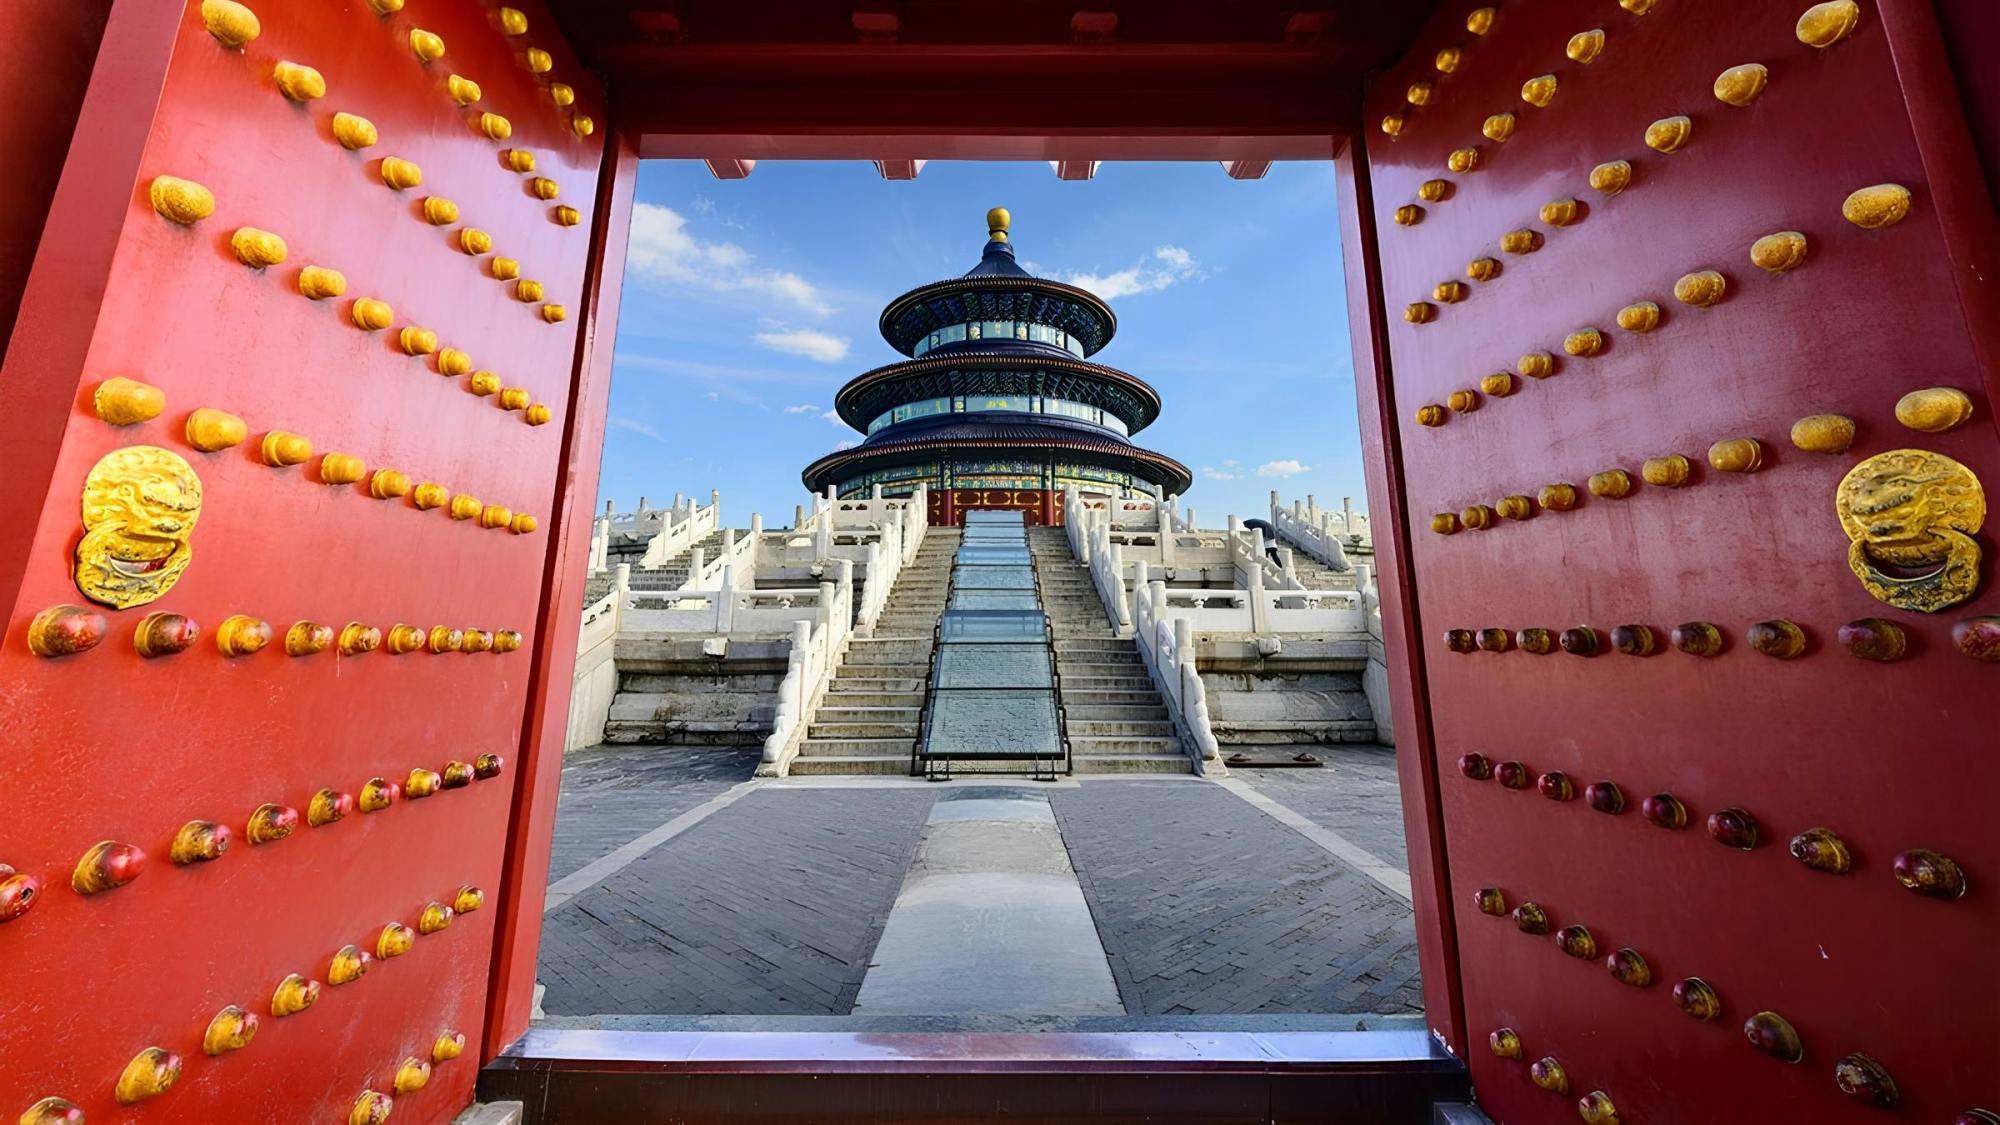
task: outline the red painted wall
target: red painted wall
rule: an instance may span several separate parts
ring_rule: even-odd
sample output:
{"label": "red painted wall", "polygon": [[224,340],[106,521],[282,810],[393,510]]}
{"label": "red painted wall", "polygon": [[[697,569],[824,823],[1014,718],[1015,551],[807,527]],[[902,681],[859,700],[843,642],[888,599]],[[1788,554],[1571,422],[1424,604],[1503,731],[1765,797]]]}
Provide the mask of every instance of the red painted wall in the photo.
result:
{"label": "red painted wall", "polygon": [[10,154],[10,205],[0,213],[0,342],[10,337],[47,211],[63,168],[111,6],[110,0],[93,0],[83,3],[45,6],[36,10],[31,34],[26,27],[0,41],[0,104],[12,110],[0,118],[0,150]]}
{"label": "red painted wall", "polygon": [[[1448,6],[1367,97],[1365,119],[1405,115],[1401,136],[1369,138],[1372,222],[1379,240],[1387,469],[1408,530],[1408,601],[1384,619],[1410,621],[1410,647],[1390,646],[1429,728],[1404,747],[1438,783],[1449,908],[1441,914],[1463,986],[1462,1048],[1487,1111],[1506,1122],[1576,1121],[1578,1097],[1602,1089],[1627,1122],[1939,1120],[1999,1100],[2000,978],[1990,966],[2000,852],[1984,809],[2000,778],[1992,753],[1992,670],[1953,649],[1952,622],[1999,609],[1990,527],[1976,600],[1928,617],[1874,601],[1849,573],[1833,488],[1860,459],[1895,447],[1938,450],[1996,486],[2000,461],[1985,370],[1995,328],[1976,278],[1992,276],[1990,212],[1966,200],[1979,179],[1957,106],[1921,77],[1947,72],[1927,2],[1868,0],[1855,33],[1823,51],[1799,43],[1792,27],[1803,7],[1664,0],[1648,14],[1566,0],[1500,8],[1489,35],[1467,33],[1467,4]],[[1672,452],[1696,464],[1685,488],[1650,487],[1478,531],[1433,535],[1428,518],[1599,472]],[[1450,652],[1445,629],[1594,626],[1606,655]],[[1540,349],[1556,354],[1556,374],[1426,428],[1413,415]],[[1659,635],[1691,619],[1717,623],[1728,641],[1716,658],[1608,652],[1611,627],[1644,622]],[[1481,886],[1544,905],[1554,928],[1587,925],[1599,952],[1579,960],[1471,904]],[[1939,384],[1972,393],[1978,417],[1950,434],[1923,434],[1899,426],[1892,409],[1904,392]],[[1955,903],[1917,897],[1890,876],[1892,856],[1922,846],[1956,858],[1974,890]],[[1570,775],[1580,799],[1565,802],[1458,775],[1457,758],[1473,753]],[[1854,659],[1834,639],[1844,621],[1892,618],[1913,637],[1910,656],[1892,665]],[[1902,1089],[1893,1116],[1840,1093],[1833,1065],[1851,1051],[1879,1059]],[[1870,232],[1841,218],[1848,192],[1885,181],[1909,186],[1916,202],[1907,220]],[[1854,850],[1856,869],[1843,877],[1809,870],[1786,853],[1789,837],[1814,825],[1835,828]],[[1855,418],[1860,436],[1845,454],[1801,453],[1786,436],[1794,419],[1823,411]],[[1741,1027],[1762,1009],[1786,1016],[1805,1043],[1796,1066],[1752,1050]],[[1813,641],[1802,658],[1780,662],[1748,648],[1745,627],[1777,616],[1799,621]],[[1780,229],[1805,232],[1812,248],[1800,269],[1773,276],[1749,262],[1752,241]],[[1770,67],[1770,85],[1751,107],[1725,106],[1710,91],[1719,71],[1752,60]],[[1761,844],[1744,852],[1711,841],[1702,821],[1727,806],[1748,810],[1761,825]],[[1714,471],[1703,462],[1710,442],[1747,435],[1763,443],[1764,467],[1749,475]],[[1669,991],[1684,976],[1704,977],[1722,996],[1722,1017],[1703,1024],[1678,1011]],[[1704,267],[1727,275],[1728,297],[1709,309],[1676,302],[1674,280]],[[1432,290],[1487,255],[1503,268],[1460,303],[1437,302]],[[1693,118],[1690,143],[1671,155],[1645,146],[1647,124],[1675,113]],[[1656,981],[1634,988],[1607,973],[1604,955],[1627,945],[1643,953]],[[1692,813],[1683,832],[1647,824],[1638,803],[1670,790]],[[1635,164],[1633,185],[1612,197],[1586,186],[1592,166],[1616,158]],[[1664,321],[1644,336],[1615,328],[1617,310],[1643,298],[1660,304]],[[1599,779],[1618,782],[1631,808],[1616,817],[1587,808],[1579,792]],[[1568,1070],[1567,1096],[1537,1089],[1526,1064],[1550,1054]],[[1610,346],[1594,359],[1564,355],[1565,334],[1599,326]],[[1588,66],[1564,57],[1571,35],[1603,29],[1604,52]],[[1552,72],[1560,84],[1545,110],[1521,101],[1523,81]],[[1574,196],[1584,217],[1566,228],[1540,221],[1541,205]],[[1525,1060],[1496,1058],[1485,1042],[1501,1026],[1519,1032]],[[1539,252],[1504,254],[1499,236],[1526,227],[1543,234]],[[1506,110],[1517,122],[1504,144],[1480,135],[1485,117]],[[1432,63],[1444,46],[1463,46],[1463,63],[1446,77]],[[1448,154],[1475,145],[1477,168],[1449,172]],[[1451,183],[1443,199],[1419,201],[1418,185],[1436,177]],[[1430,324],[1401,319],[1410,302],[1436,305]],[[1433,83],[1429,105],[1407,106],[1407,87]],[[1392,221],[1404,203],[1424,208],[1416,226]]]}
{"label": "red painted wall", "polygon": [[[604,135],[581,138],[548,93],[551,79],[574,86],[580,111],[603,117],[602,98],[535,3],[527,36],[506,35],[491,7],[466,0],[425,4],[379,19],[368,5],[268,1],[255,5],[263,34],[234,51],[204,31],[198,5],[120,7],[105,35],[121,65],[95,75],[83,117],[115,107],[130,136],[92,134],[96,176],[65,176],[50,218],[107,235],[102,262],[83,255],[35,272],[26,302],[78,356],[65,365],[51,348],[15,349],[0,377],[0,436],[23,480],[48,480],[5,544],[20,577],[0,647],[0,736],[13,749],[0,814],[0,861],[42,879],[43,897],[26,915],[2,926],[0,1113],[17,1114],[45,1095],[69,1098],[96,1120],[341,1120],[363,1089],[386,1091],[404,1057],[425,1059],[440,1032],[465,1032],[467,1052],[396,1103],[396,1120],[447,1121],[472,1097],[500,925],[519,924],[499,900],[511,826],[527,798],[521,759],[566,700],[530,702],[574,637],[578,590],[550,578],[570,557],[565,486],[591,471],[601,430],[601,373],[589,398],[575,376],[604,279],[590,264],[603,249],[598,182]],[[52,660],[29,652],[28,623],[45,606],[85,602],[70,577],[83,481],[101,456],[137,444],[171,450],[200,475],[204,497],[185,574],[164,598],[107,615],[110,635],[96,650]],[[347,792],[488,752],[507,759],[501,776],[252,847],[241,837],[250,812],[267,801],[304,809],[321,786]],[[528,643],[515,653],[286,656],[281,635],[299,621],[520,629]],[[285,1019],[269,1015],[273,990],[291,972],[325,983],[330,957],[348,943],[370,948],[386,922],[415,926],[426,902],[451,900],[462,883],[486,889],[488,904]],[[320,456],[334,450],[539,519],[537,531],[518,535],[318,480]],[[553,411],[539,427],[395,347],[397,329],[421,325]],[[142,847],[151,863],[133,884],[87,897],[67,886],[78,857],[105,838]],[[550,324],[455,242],[462,226],[481,229],[571,316]],[[180,1054],[185,1071],[174,1089],[132,1111],[116,1106],[112,1089],[128,1060],[150,1045]],[[137,426],[112,427],[92,413],[92,392],[112,375],[142,380],[165,392],[166,412]],[[154,214],[146,186],[159,173],[199,180],[214,193],[215,214],[186,228]],[[148,661],[133,648],[134,625],[154,610],[190,615],[204,631],[189,651]],[[167,857],[176,829],[195,818],[231,826],[238,838],[219,860],[183,868]],[[184,437],[185,418],[198,406],[228,410],[248,422],[249,441],[218,453],[196,452]],[[250,1046],[215,1058],[202,1053],[203,1028],[230,1003],[263,1015]],[[271,621],[280,638],[260,653],[226,660],[213,641],[223,618],[240,612]],[[253,271],[231,253],[230,233],[243,225],[280,233],[290,251],[283,265]],[[310,437],[314,459],[279,470],[258,461],[259,438],[277,428]],[[317,67],[328,93],[298,105],[274,88],[280,59]],[[334,112],[360,113],[379,128],[379,144],[350,153],[331,138]],[[500,158],[508,147],[529,148],[561,196],[547,202]],[[296,290],[304,265],[342,270],[346,296],[311,302]],[[361,332],[349,318],[356,297],[385,299],[396,312],[390,332]],[[392,192],[379,175],[387,155],[418,163],[422,187]],[[409,46],[416,27],[440,34],[447,53],[426,66]],[[463,110],[445,95],[451,73],[477,80],[482,100]],[[133,117],[133,84],[155,74],[158,110]],[[512,121],[510,141],[490,140],[475,123],[489,109]],[[425,222],[424,198],[454,200],[459,222]],[[538,78],[524,62],[529,44],[552,52],[554,72]],[[63,303],[49,293],[96,290],[100,304]],[[575,227],[554,220],[558,203],[580,209]]]}

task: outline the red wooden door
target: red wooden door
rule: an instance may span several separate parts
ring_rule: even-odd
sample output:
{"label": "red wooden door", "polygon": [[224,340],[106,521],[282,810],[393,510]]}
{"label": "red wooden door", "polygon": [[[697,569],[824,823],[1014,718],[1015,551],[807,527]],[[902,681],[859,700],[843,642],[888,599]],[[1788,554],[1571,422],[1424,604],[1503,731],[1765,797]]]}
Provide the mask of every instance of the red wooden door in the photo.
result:
{"label": "red wooden door", "polygon": [[[19,577],[0,650],[0,737],[10,749],[0,799],[0,862],[14,869],[0,941],[0,1115],[78,1107],[93,1121],[341,1121],[370,1094],[393,1099],[397,1121],[446,1121],[470,1100],[493,966],[499,887],[549,563],[603,145],[588,128],[602,101],[538,2],[519,13],[469,0],[211,3],[166,18],[153,6],[119,6],[91,98],[125,97],[151,79],[159,94],[123,117],[132,137],[80,133],[78,150],[118,172],[115,251],[83,289],[102,293],[61,330],[88,338],[79,368],[35,371],[56,334],[15,345],[0,436],[18,480],[38,482],[8,543]],[[66,175],[56,210],[107,185]]]}
{"label": "red wooden door", "polygon": [[[1987,807],[1999,786],[1997,666],[1960,651],[1953,628],[1991,660],[1995,541],[1974,494],[2000,483],[1994,416],[1991,217],[1929,10],[1922,0],[1822,6],[1702,0],[1554,0],[1533,4],[1448,4],[1366,100],[1393,429],[1418,651],[1405,653],[1433,739],[1406,752],[1435,756],[1449,901],[1442,915],[1463,985],[1463,1053],[1496,1120],[1653,1122],[1944,1121],[1974,1106],[2000,1108],[1999,842]],[[1899,605],[1877,600],[1849,558],[1875,569]]]}

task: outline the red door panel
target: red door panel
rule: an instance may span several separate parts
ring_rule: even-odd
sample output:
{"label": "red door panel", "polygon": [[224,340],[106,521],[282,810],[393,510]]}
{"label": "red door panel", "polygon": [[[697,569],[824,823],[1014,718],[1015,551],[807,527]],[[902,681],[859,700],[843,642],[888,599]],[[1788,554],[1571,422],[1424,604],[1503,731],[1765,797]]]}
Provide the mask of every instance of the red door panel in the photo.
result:
{"label": "red door panel", "polygon": [[[494,901],[335,987],[330,962],[348,944],[373,953],[387,923],[418,931],[427,903],[452,904],[462,885],[497,891],[545,571],[603,143],[573,125],[602,102],[539,4],[524,4],[528,29],[515,35],[494,6],[432,0],[383,17],[368,3],[255,2],[259,34],[238,49],[220,43],[191,2],[170,44],[171,59],[105,289],[88,352],[66,415],[0,419],[0,442],[27,449],[32,435],[61,432],[27,570],[0,649],[0,731],[10,755],[0,798],[0,862],[41,881],[39,901],[0,929],[0,1115],[61,1096],[98,1121],[341,1121],[365,1089],[393,1095],[397,1120],[446,1121],[470,1100],[492,956]],[[286,652],[296,622],[390,630],[397,625],[528,634],[515,652]],[[360,796],[371,777],[397,783],[490,753],[507,760],[500,774],[313,828],[303,821],[319,789]],[[180,570],[162,596],[124,609],[91,602],[74,579],[78,550],[120,558],[113,584],[144,586],[155,568]],[[103,643],[70,656],[36,656],[29,638],[38,613],[68,603],[106,618]],[[132,845],[148,857],[134,881],[89,895],[71,889],[72,868],[100,840]],[[117,376],[157,388],[165,410],[133,425],[108,425],[93,408],[99,385]],[[129,1061],[154,1046],[182,1060],[169,1091],[124,1107],[113,1096]],[[161,174],[198,182],[213,196],[213,213],[184,226],[155,213],[148,185]],[[142,658],[134,631],[152,613],[184,614],[201,632],[185,651]],[[191,820],[226,825],[235,838],[219,859],[179,866],[169,855],[177,832]],[[438,1064],[427,1085],[396,1093],[398,1067],[455,1031],[474,1040],[464,1057]],[[212,1017],[231,1004],[260,1017],[249,1045],[211,1056],[202,1042]],[[199,408],[242,418],[245,440],[209,453],[192,445],[187,419]],[[268,622],[274,637],[254,655],[224,656],[216,639],[234,614]],[[231,237],[246,226],[283,238],[284,262],[256,270],[241,263]],[[272,802],[301,815],[290,837],[256,845],[245,836],[253,810]],[[550,409],[548,425],[470,390],[476,371]],[[398,347],[404,327],[424,328],[471,360],[457,375],[442,352],[414,358]],[[313,452],[302,464],[272,468],[261,455],[272,430],[303,435]],[[325,94],[296,102],[278,89],[281,61],[315,67]],[[316,1004],[274,1017],[273,996],[290,973],[321,986]],[[304,266],[339,271],[345,295],[312,301],[299,291]],[[380,139],[356,152],[337,142],[335,113],[367,118]],[[357,298],[387,302],[392,326],[366,332],[353,321]],[[382,179],[386,156],[414,162],[422,185],[394,191]],[[543,290],[533,301],[494,274],[503,256]],[[421,508],[414,487],[428,483],[477,504]],[[376,499],[377,470],[405,473],[411,493]],[[412,49],[417,28],[442,38],[444,55],[426,63]],[[461,108],[449,93],[453,74],[478,83],[479,100]],[[532,175],[503,164],[507,149],[533,151]],[[482,112],[512,125],[504,142],[481,130]],[[467,228],[490,235],[491,250],[466,252]],[[546,74],[530,65],[529,48],[550,52]],[[360,475],[340,484],[342,460],[359,459]],[[555,82],[574,89],[575,105],[556,104]]]}
{"label": "red door panel", "polygon": [[[2000,845],[1985,809],[2000,780],[1994,747],[1996,670],[1954,647],[1954,623],[1997,612],[1991,527],[1977,531],[1976,595],[1933,614],[1885,605],[1856,580],[1835,499],[1842,477],[1873,456],[1902,448],[1946,455],[1991,489],[2000,465],[1981,355],[1996,327],[1965,303],[1992,216],[1962,209],[1933,179],[1979,175],[1949,143],[1956,107],[1911,99],[1898,71],[1936,53],[1926,4],[1863,0],[1851,32],[1821,48],[1794,33],[1805,4],[1549,2],[1499,5],[1483,35],[1467,29],[1473,4],[1449,5],[1367,98],[1372,177],[1410,548],[1438,770],[1471,1064],[1481,1101],[1502,1122],[1576,1121],[1581,1097],[1600,1090],[1625,1122],[1942,1120],[2000,1099],[2000,971],[1993,966]],[[1953,902],[1912,894],[1891,873],[1897,855],[1928,848],[1958,862],[1971,890]],[[1965,392],[1974,416],[1950,432],[1919,432],[1897,422],[1899,398],[1935,386]],[[1885,1067],[1900,1093],[1889,1113],[1839,1089],[1835,1066],[1856,1051]],[[1908,651],[1893,664],[1855,658],[1839,642],[1840,626],[1867,617],[1895,623]],[[1908,216],[1873,230],[1842,217],[1849,193],[1883,183],[1909,189]],[[1850,874],[1814,871],[1788,852],[1794,835],[1831,828],[1852,852]],[[1844,452],[1804,451],[1789,439],[1795,420],[1825,413],[1851,418],[1857,434]],[[1766,1010],[1784,1018],[1804,1048],[1795,1065],[1753,1049],[1744,1023]],[[1534,936],[1474,905],[1481,887],[1545,908],[1548,933]],[[1590,628],[1601,655],[1524,652],[1519,630]],[[1750,626],[1777,618],[1802,627],[1804,654],[1781,660],[1752,649]],[[1747,106],[1726,105],[1712,89],[1722,71],[1749,62],[1767,67],[1767,85]],[[1803,264],[1774,274],[1751,261],[1758,238],[1787,230],[1805,236]],[[1463,776],[1457,761],[1468,753],[1523,767],[1524,790]],[[1710,444],[1742,437],[1762,447],[1756,471],[1724,471],[1709,463]],[[1682,1013],[1672,992],[1688,976],[1708,982],[1721,1002],[1712,1022]],[[1676,299],[1676,280],[1707,269],[1723,275],[1724,297],[1705,308]],[[1733,808],[1756,822],[1748,850],[1711,839],[1708,817]],[[1713,623],[1721,651],[1698,657],[1674,649],[1675,625]],[[1650,824],[1641,803],[1670,792],[1689,817],[1679,831]],[[1692,127],[1676,152],[1648,147],[1649,125],[1684,114]],[[1690,469],[1678,488],[1647,483],[1645,461],[1678,454]],[[1650,985],[1621,983],[1605,960],[1628,947],[1650,968]],[[1633,167],[1623,192],[1592,190],[1592,168],[1621,159]],[[1612,630],[1647,625],[1658,653],[1624,655]],[[1623,814],[1594,811],[1584,789],[1605,780],[1623,791]],[[1538,1088],[1529,1065],[1548,1055],[1563,1067],[1567,1093]],[[1590,477],[1619,468],[1632,482],[1622,499],[1592,494]],[[1644,301],[1659,307],[1650,332],[1620,328],[1619,311]],[[1566,336],[1594,326],[1605,344],[1594,357],[1566,354]],[[1592,954],[1567,957],[1555,937],[1568,926],[1587,927]],[[1535,499],[1552,483],[1573,484],[1579,501],[1565,512]],[[1587,64],[1565,52],[1571,37],[1597,28],[1604,38]],[[1522,1058],[1496,1057],[1485,1038],[1502,1027],[1518,1034]],[[1523,83],[1548,74],[1557,82],[1545,108],[1524,101]],[[1567,775],[1571,800],[1545,798],[1535,784],[1544,772]],[[1518,357],[1549,352],[1553,374],[1522,378]],[[1489,115],[1514,115],[1504,142],[1482,134]],[[1505,652],[1476,648],[1480,629],[1505,630]],[[1502,249],[1511,231],[1534,231],[1530,253]],[[1445,633],[1463,629],[1476,647],[1454,652]],[[1480,258],[1498,264],[1486,281],[1467,275]],[[1462,51],[1449,74],[1437,69],[1444,48]]]}

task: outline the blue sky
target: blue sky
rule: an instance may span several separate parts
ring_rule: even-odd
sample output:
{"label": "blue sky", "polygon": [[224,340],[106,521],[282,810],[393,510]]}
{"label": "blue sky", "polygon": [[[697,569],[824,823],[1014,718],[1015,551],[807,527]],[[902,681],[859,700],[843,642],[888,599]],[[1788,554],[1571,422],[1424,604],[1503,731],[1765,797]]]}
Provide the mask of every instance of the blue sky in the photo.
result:
{"label": "blue sky", "polygon": [[1344,494],[1365,506],[1331,163],[1278,163],[1262,181],[1231,181],[1217,164],[1104,164],[1093,181],[1058,181],[1048,165],[931,161],[915,181],[886,182],[865,162],[763,162],[744,180],[716,181],[699,162],[651,161],[641,166],[620,321],[600,497],[628,512],[641,494],[660,507],[677,491],[701,497],[720,488],[728,525],[745,527],[753,509],[779,527],[806,496],[798,473],[811,459],[861,436],[829,416],[834,393],[847,379],[897,358],[875,328],[882,306],[915,285],[961,274],[979,260],[989,206],[1010,209],[1017,256],[1035,272],[1084,286],[1109,299],[1119,318],[1118,336],[1094,359],[1145,378],[1163,395],[1163,416],[1134,440],[1186,463],[1198,477],[1187,498],[1205,527],[1265,512],[1269,488],[1336,506]]}

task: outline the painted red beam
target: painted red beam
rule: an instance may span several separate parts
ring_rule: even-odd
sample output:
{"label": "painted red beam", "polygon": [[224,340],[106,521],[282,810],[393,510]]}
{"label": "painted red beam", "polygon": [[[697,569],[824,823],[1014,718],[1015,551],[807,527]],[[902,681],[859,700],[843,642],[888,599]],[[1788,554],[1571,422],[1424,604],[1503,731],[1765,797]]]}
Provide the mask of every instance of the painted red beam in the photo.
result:
{"label": "painted red beam", "polygon": [[1224,170],[1230,178],[1241,180],[1254,180],[1263,178],[1268,172],[1273,161],[1266,159],[1262,160],[1228,160],[1222,162]]}
{"label": "painted red beam", "polygon": [[873,161],[884,180],[915,180],[927,162],[923,159],[906,159],[880,159]]}
{"label": "painted red beam", "polygon": [[1229,85],[1236,88],[1282,85],[1307,79],[1352,82],[1378,63],[1381,50],[1371,43],[1334,39],[1299,43],[1257,43],[949,44],[863,41],[840,44],[766,42],[668,43],[629,41],[600,45],[591,53],[619,86],[662,80],[697,85],[713,82],[744,86],[781,83],[818,86],[824,94],[828,89],[926,85],[949,88],[974,80],[992,88],[1019,91],[1027,85],[1073,87],[1080,83],[1120,88]]}
{"label": "painted red beam", "polygon": [[744,179],[753,171],[757,161],[753,159],[706,157],[705,161],[711,174],[717,179],[726,180]]}
{"label": "painted red beam", "polygon": [[1087,180],[1093,178],[1101,161],[1088,159],[1057,159],[1050,162],[1058,178],[1062,180]]}
{"label": "painted red beam", "polygon": [[913,91],[855,90],[833,99],[810,87],[699,88],[665,85],[627,87],[621,125],[629,121],[644,158],[753,159],[1186,160],[1324,160],[1332,138],[1344,138],[1358,130],[1353,91],[1304,84],[1253,89],[1222,96],[1211,90],[1153,90],[1091,100],[1067,89]]}

